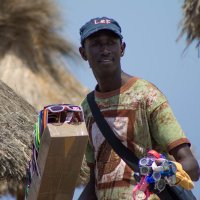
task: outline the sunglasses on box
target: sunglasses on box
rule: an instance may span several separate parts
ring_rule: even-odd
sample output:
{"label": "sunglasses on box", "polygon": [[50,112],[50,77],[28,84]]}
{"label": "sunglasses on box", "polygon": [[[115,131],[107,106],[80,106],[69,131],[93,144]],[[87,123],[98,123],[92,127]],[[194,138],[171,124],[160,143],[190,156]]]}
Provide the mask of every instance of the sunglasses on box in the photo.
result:
{"label": "sunglasses on box", "polygon": [[43,120],[44,128],[45,128],[47,123],[50,123],[54,125],[62,125],[63,123],[74,124],[72,125],[77,125],[83,122],[84,121],[84,117],[82,109],[80,106],[77,106],[69,104],[58,104],[54,105],[49,105],[44,107],[43,114]]}
{"label": "sunglasses on box", "polygon": [[84,116],[81,107],[69,104],[56,104],[52,105],[49,105],[44,107],[44,109],[40,111],[38,117],[37,121],[34,126],[34,138],[32,148],[32,154],[30,162],[29,160],[29,165],[26,172],[26,183],[25,200],[28,195],[29,189],[34,173],[36,173],[40,178],[39,166],[38,168],[37,160],[40,144],[40,140],[47,123],[50,123],[56,125],[61,125],[66,122],[67,123],[75,125],[79,124],[83,122],[84,122]]}
{"label": "sunglasses on box", "polygon": [[52,112],[60,112],[65,110],[74,111],[74,112],[78,111],[82,111],[81,107],[79,106],[68,104],[56,104],[54,105],[49,105],[44,107],[44,109],[47,109]]}

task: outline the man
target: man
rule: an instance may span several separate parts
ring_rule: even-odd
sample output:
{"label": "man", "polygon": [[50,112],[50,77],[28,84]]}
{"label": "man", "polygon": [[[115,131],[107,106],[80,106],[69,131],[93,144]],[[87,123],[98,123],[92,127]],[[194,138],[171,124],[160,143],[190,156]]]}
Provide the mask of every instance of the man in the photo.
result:
{"label": "man", "polygon": [[[199,166],[190,149],[190,143],[184,134],[180,126],[176,120],[168,103],[164,95],[151,83],[142,79],[129,75],[122,71],[120,60],[123,57],[126,45],[123,41],[119,24],[115,20],[105,17],[92,19],[88,22],[80,29],[81,41],[80,53],[83,59],[88,62],[98,83],[95,89],[95,100],[103,115],[122,143],[126,146],[139,158],[144,157],[148,149],[153,149],[159,152],[172,155],[176,161],[182,164],[183,168],[189,175],[193,181],[199,180]],[[90,180],[79,199],[93,200],[91,199],[121,199],[133,199],[132,194],[133,188],[136,183],[133,177],[133,172],[126,164],[112,149],[103,136],[96,124],[90,110],[86,98],[82,104],[85,116],[86,125],[89,133],[89,140],[86,152],[86,159],[90,169]]]}

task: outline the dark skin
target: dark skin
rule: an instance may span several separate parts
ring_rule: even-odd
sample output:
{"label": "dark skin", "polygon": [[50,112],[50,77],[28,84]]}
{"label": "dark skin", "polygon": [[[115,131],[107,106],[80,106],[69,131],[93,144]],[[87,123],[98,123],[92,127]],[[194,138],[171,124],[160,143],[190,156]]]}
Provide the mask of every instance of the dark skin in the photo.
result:
{"label": "dark skin", "polygon": [[[84,44],[78,49],[83,59],[88,62],[98,83],[98,90],[101,92],[107,92],[115,90],[119,88],[127,82],[127,81],[133,77],[123,72],[121,68],[121,61],[120,63],[121,58],[124,54],[125,48],[126,47],[125,43],[120,40],[113,32],[106,30],[102,30],[95,33],[84,41]],[[189,175],[193,181],[198,181],[200,174],[199,166],[197,161],[193,155],[188,144],[182,144],[172,149],[169,153],[174,157],[176,161],[182,164],[183,168]],[[91,200],[96,199],[95,194],[95,186],[94,169],[92,168],[90,169],[91,173],[90,180],[88,184],[85,188],[79,199],[83,200],[84,199]]]}
{"label": "dark skin", "polygon": [[80,53],[85,61],[88,61],[89,64],[98,83],[99,89],[99,91],[104,92],[106,92],[114,90],[119,88],[129,80],[132,77],[123,73],[123,78],[121,69],[120,60],[124,53],[125,47],[125,43],[121,43],[119,39],[113,32],[104,30],[105,31],[100,31],[94,34],[90,37],[86,39],[84,43],[84,47],[80,47]]}

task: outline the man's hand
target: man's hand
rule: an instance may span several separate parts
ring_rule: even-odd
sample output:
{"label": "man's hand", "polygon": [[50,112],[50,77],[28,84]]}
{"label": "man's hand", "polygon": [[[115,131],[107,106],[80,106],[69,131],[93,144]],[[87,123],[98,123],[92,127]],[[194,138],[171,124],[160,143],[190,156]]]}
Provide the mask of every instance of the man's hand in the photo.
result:
{"label": "man's hand", "polygon": [[182,144],[172,149],[169,153],[174,156],[175,160],[181,164],[183,168],[187,173],[193,181],[198,181],[199,179],[200,174],[198,173],[200,172],[199,165],[197,161],[193,155],[188,144]]}

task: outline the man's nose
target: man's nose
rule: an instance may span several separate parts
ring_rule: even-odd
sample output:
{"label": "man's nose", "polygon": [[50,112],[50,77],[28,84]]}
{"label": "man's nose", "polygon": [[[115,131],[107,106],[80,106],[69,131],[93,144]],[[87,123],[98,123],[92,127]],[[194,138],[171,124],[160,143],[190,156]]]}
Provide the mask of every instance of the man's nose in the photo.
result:
{"label": "man's nose", "polygon": [[106,45],[102,45],[102,52],[105,56],[106,55],[111,53],[109,46],[105,44]]}

